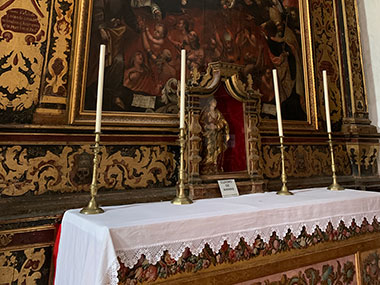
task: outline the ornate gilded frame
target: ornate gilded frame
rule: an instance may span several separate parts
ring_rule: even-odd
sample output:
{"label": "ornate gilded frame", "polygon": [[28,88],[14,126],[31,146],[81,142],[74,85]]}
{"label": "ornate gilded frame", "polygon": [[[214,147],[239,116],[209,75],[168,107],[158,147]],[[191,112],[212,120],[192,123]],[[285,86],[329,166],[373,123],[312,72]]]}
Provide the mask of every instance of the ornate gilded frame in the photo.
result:
{"label": "ornate gilded frame", "polygon": [[[70,98],[68,117],[68,123],[72,125],[87,125],[95,123],[95,111],[84,110],[83,106],[84,102],[84,90],[86,85],[87,71],[86,67],[89,59],[90,36],[93,5],[93,0],[82,0],[77,2],[75,14],[76,23],[74,23],[74,34],[71,65]],[[154,130],[158,129],[172,131],[176,129],[179,123],[178,116],[171,114],[165,114],[149,113],[149,116],[145,113],[118,112],[112,111],[104,111],[102,117],[102,124],[106,126],[124,126],[134,128],[140,130]]]}
{"label": "ornate gilded frame", "polygon": [[[90,34],[91,28],[93,0],[78,1],[75,13],[74,33],[71,66],[71,74],[69,86],[70,92],[70,97],[68,111],[68,123],[71,125],[89,125],[94,124],[95,118],[95,111],[85,110],[83,106],[87,74],[87,65],[89,58]],[[305,87],[305,94],[307,121],[284,121],[284,126],[285,130],[301,131],[318,129],[316,97],[315,87],[310,20],[309,4],[307,0],[299,0],[300,21],[302,44],[302,58]],[[149,113],[149,116],[145,113],[104,111],[102,121],[104,126],[119,126],[135,128],[153,129],[163,129],[175,131],[178,125],[178,116],[174,114],[165,114]],[[260,128],[263,131],[274,131],[277,127],[275,120],[263,119]]]}

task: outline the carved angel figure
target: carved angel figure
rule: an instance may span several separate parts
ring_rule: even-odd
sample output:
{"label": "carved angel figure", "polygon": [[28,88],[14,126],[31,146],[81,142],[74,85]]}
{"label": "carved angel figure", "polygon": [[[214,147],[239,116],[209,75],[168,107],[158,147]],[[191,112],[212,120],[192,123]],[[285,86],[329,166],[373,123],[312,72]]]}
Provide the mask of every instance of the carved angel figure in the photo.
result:
{"label": "carved angel figure", "polygon": [[202,127],[202,144],[201,155],[202,159],[200,165],[200,170],[201,174],[212,174],[220,172],[223,172],[223,163],[224,153],[227,148],[227,143],[229,140],[229,125],[220,111],[216,108],[217,102],[213,97],[201,112],[200,117],[200,124]]}

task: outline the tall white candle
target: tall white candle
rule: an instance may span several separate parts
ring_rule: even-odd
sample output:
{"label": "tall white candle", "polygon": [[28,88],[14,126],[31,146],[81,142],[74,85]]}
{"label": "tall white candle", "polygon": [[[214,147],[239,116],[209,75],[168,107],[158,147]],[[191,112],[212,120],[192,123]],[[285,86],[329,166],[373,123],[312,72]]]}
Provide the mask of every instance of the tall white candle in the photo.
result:
{"label": "tall white candle", "polygon": [[97,95],[96,116],[95,132],[97,133],[101,131],[101,125],[102,109],[103,93],[104,77],[105,57],[106,46],[103,44],[101,45],[100,46],[99,63],[98,82]]}
{"label": "tall white candle", "polygon": [[186,50],[182,49],[181,52],[181,67],[180,84],[181,82],[180,89],[180,128],[184,128],[185,118],[185,91],[186,83],[185,85],[186,77]]}
{"label": "tall white candle", "polygon": [[276,105],[277,119],[279,136],[283,136],[282,118],[281,113],[281,103],[279,95],[278,81],[277,74],[277,70],[275,69],[272,70],[273,75],[273,79],[275,98]]}
{"label": "tall white candle", "polygon": [[324,94],[325,108],[326,116],[327,132],[330,133],[331,133],[331,124],[330,113],[329,104],[328,87],[327,78],[327,74],[326,70],[323,70],[323,80]]}

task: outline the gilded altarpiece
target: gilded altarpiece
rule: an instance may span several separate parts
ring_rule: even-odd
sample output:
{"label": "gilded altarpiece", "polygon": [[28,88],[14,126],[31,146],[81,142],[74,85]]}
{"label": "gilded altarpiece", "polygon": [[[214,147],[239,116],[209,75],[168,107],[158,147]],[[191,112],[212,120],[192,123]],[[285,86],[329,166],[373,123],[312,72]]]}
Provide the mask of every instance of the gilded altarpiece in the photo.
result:
{"label": "gilded altarpiece", "polygon": [[[376,137],[361,143],[360,135],[374,131],[368,120],[365,85],[362,67],[360,41],[357,17],[357,6],[355,1],[317,1],[311,0],[280,3],[289,11],[289,17],[298,16],[298,22],[293,22],[291,28],[302,36],[302,61],[305,92],[306,114],[305,120],[285,120],[286,165],[290,178],[326,177],[330,175],[328,146],[323,138],[325,127],[325,114],[321,75],[322,70],[327,70],[329,81],[330,106],[334,135],[340,138],[335,146],[338,174],[346,177],[376,177],[378,148]],[[82,125],[93,124],[94,111],[75,109],[74,102],[83,102],[82,75],[86,75],[86,63],[89,59],[89,50],[92,0],[78,4],[75,0],[55,1],[34,1],[3,1],[0,6],[1,29],[0,104],[1,119],[0,124],[7,129],[11,123],[21,131],[28,125],[39,133],[40,127],[49,129],[48,125],[55,124],[55,130],[67,133],[71,132],[70,124],[75,124],[79,130]],[[53,140],[42,152],[34,150],[35,156],[22,155],[36,148],[32,139],[10,145],[3,141],[2,195],[17,196],[30,192],[40,195],[49,191],[67,193],[89,190],[75,181],[84,181],[82,170],[77,164],[88,164],[87,156],[81,153],[91,154],[89,146],[53,146]],[[245,104],[246,127],[247,165],[247,176],[275,179],[280,175],[276,120],[271,114],[270,95],[259,83],[256,72],[251,73],[252,77],[249,84],[246,61],[242,55],[237,64],[230,63],[231,72],[220,79],[218,86],[227,86],[231,81],[237,94],[261,94],[256,101]],[[174,114],[130,112],[106,111],[104,119],[110,131],[133,127],[133,131],[157,130],[172,134],[178,122]],[[196,164],[200,157],[194,149],[199,142],[199,126],[190,118],[189,157],[188,166],[190,182],[199,183],[199,175]],[[145,182],[144,178],[137,182],[123,182],[129,174],[118,175],[112,174],[118,182],[105,178],[106,188],[143,188],[149,185],[174,186],[174,180],[157,177],[156,182]],[[194,73],[188,83],[190,94],[197,94],[197,88],[209,89],[202,97],[217,91],[209,86],[212,76],[202,66],[198,75]],[[250,13],[251,4],[237,2],[235,6],[220,7],[218,2],[204,7],[211,16],[218,12],[232,18],[240,13]],[[259,25],[255,24],[239,35],[238,29],[225,33],[215,27],[215,37],[224,35],[220,40],[228,41],[230,35],[242,39],[250,33],[252,41],[256,36],[256,43],[266,44],[256,31]],[[185,17],[182,10],[176,10],[174,5],[163,19],[165,26],[175,19],[179,24]],[[176,107],[176,81],[171,81],[171,85],[164,90],[172,112]],[[137,16],[144,16],[146,28],[152,29],[157,21],[143,8],[133,8]],[[174,177],[175,161],[160,168],[164,177]],[[200,110],[191,98],[189,118]],[[196,3],[184,7],[191,14],[200,9]],[[190,26],[198,32],[204,30],[198,20]],[[76,157],[73,164],[61,163],[70,159],[66,153]],[[58,165],[42,167],[47,161],[59,161]],[[218,57],[222,65],[229,57],[225,54]],[[137,173],[147,174],[145,170],[136,165]],[[360,134],[357,140],[347,137],[347,133],[353,136]],[[174,31],[169,26],[169,34],[174,40]],[[202,32],[198,34],[201,40],[208,35]],[[159,146],[152,145],[146,148],[150,151]],[[139,33],[133,33],[134,37],[140,42]],[[227,21],[224,25],[229,23],[236,28],[236,23]],[[145,48],[136,42],[133,47]],[[240,73],[237,80],[230,76]],[[282,11],[278,6],[270,11]],[[310,131],[315,138],[310,143]],[[90,127],[85,127],[87,133],[91,134]],[[207,80],[202,83],[200,79],[208,76]],[[169,51],[174,55],[174,50],[170,46]],[[143,152],[138,142],[136,147]],[[34,170],[29,172],[31,164]],[[104,169],[113,169],[105,165]],[[68,73],[71,66],[73,73]],[[126,55],[132,53],[130,48]],[[47,179],[40,180],[41,175]],[[121,154],[120,161],[125,159]],[[127,169],[121,166],[116,169]]]}
{"label": "gilded altarpiece", "polygon": [[[26,242],[21,245],[16,243],[19,230],[0,227],[0,283],[25,282],[48,283],[52,247],[55,237],[52,225],[58,220],[49,221],[48,233],[34,233],[27,216],[44,213],[47,204],[57,212],[63,213],[63,207],[57,207],[58,196],[70,208],[82,193],[86,196],[91,184],[93,129],[96,113],[90,108],[83,108],[88,60],[96,64],[98,59],[89,55],[94,0],[32,0],[28,1],[0,0],[0,209],[3,215],[23,213],[22,219],[17,222],[23,232],[33,234],[18,239]],[[301,33],[302,73],[305,94],[304,101],[299,101],[304,108],[296,120],[284,117],[286,170],[290,180],[297,181],[297,187],[324,186],[330,182],[331,169],[325,129],[325,114],[321,70],[328,70],[330,105],[338,179],[343,178],[347,185],[363,189],[378,178],[377,159],[379,150],[376,131],[369,121],[361,52],[356,0],[313,0],[287,1],[276,2],[291,6],[293,28]],[[209,15],[219,15],[206,31],[216,31],[213,35],[202,33],[205,21],[200,20],[202,11],[197,0],[189,0],[190,7],[183,7],[177,3],[161,15],[171,35],[178,29],[186,27],[182,8],[189,9],[187,37],[194,28],[209,56],[207,63],[198,72],[188,70],[188,106],[187,182],[197,188],[204,181],[215,182],[216,177],[203,177],[199,172],[200,127],[198,123],[202,100],[212,96],[220,87],[241,98],[246,133],[244,137],[246,168],[238,175],[234,174],[243,189],[248,192],[278,189],[271,181],[279,181],[280,167],[277,128],[270,92],[258,86],[266,73],[251,72],[251,77],[241,74],[242,70],[251,70],[256,63],[252,57],[259,49],[253,52],[247,49],[250,40],[264,43],[266,38],[261,36],[259,23],[239,31],[237,11],[253,13],[253,1],[236,1],[236,6],[224,4],[235,1],[206,1]],[[179,63],[175,48],[166,40],[160,64],[170,63],[163,75],[173,72],[177,76],[153,98],[162,105],[152,111],[150,101],[137,100],[135,109],[120,110],[115,107],[126,107],[119,103],[105,112],[99,172],[100,194],[117,192],[117,204],[135,188],[144,199],[155,189],[173,188],[173,196],[178,172],[179,150],[177,141],[178,121],[177,91]],[[128,31],[130,35],[124,69],[130,71],[140,49],[146,62],[149,53],[142,44],[142,33]],[[361,279],[369,284],[378,278],[378,251],[372,250],[361,256],[362,266]],[[228,61],[231,54],[225,53],[222,58],[214,44],[227,48],[233,36],[247,37],[237,62]],[[159,22],[148,8],[134,8],[135,16],[144,16],[146,28],[153,32]],[[338,273],[347,273],[352,265],[352,260],[333,265]],[[205,197],[212,191],[204,183]],[[273,10],[272,16],[277,16],[281,5]],[[235,29],[220,30],[230,23]],[[212,57],[218,60],[218,64],[210,65]],[[32,222],[33,227],[44,223]],[[289,280],[294,276],[288,275],[283,280]],[[194,23],[189,15],[198,20]]]}

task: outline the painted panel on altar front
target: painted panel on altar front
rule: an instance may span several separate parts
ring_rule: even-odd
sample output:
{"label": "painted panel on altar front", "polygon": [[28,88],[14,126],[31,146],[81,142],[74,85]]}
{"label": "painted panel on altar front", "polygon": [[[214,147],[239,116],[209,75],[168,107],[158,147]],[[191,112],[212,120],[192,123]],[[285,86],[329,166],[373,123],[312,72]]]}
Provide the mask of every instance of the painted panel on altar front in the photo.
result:
{"label": "painted panel on altar front", "polygon": [[310,266],[299,268],[298,269],[272,275],[262,278],[239,283],[235,285],[254,285],[277,284],[307,284],[311,285],[324,284],[348,284],[353,285],[357,284],[355,262],[355,255],[349,256],[316,264]]}
{"label": "painted panel on altar front", "polygon": [[361,281],[363,285],[366,285],[379,284],[380,280],[380,249],[375,249],[377,250],[372,250],[360,253],[360,267]]}
{"label": "painted panel on altar front", "polygon": [[[144,118],[144,124],[173,124],[178,113],[177,98],[177,91],[180,68],[180,49],[187,50],[187,75],[190,76],[194,70],[205,71],[208,63],[219,61],[240,65],[242,76],[252,75],[254,88],[262,92],[262,117],[268,119],[276,119],[272,73],[273,68],[278,69],[283,116],[284,120],[292,120],[310,123],[310,100],[305,82],[306,71],[304,22],[308,20],[307,9],[300,14],[300,8],[306,3],[296,0],[283,0],[265,1],[239,0],[235,1],[215,0],[126,1],[114,0],[102,1],[94,0],[85,2],[83,12],[87,9],[93,12],[87,20],[91,25],[88,43],[80,29],[78,36],[85,45],[89,45],[88,51],[79,51],[84,58],[83,64],[74,64],[74,73],[86,75],[85,79],[77,77],[83,84],[72,90],[81,97],[72,98],[70,121],[74,123],[86,119],[93,119],[96,100],[99,46],[102,42],[107,44],[104,95],[105,121],[135,122]],[[80,25],[86,26],[86,19],[80,19]]]}

